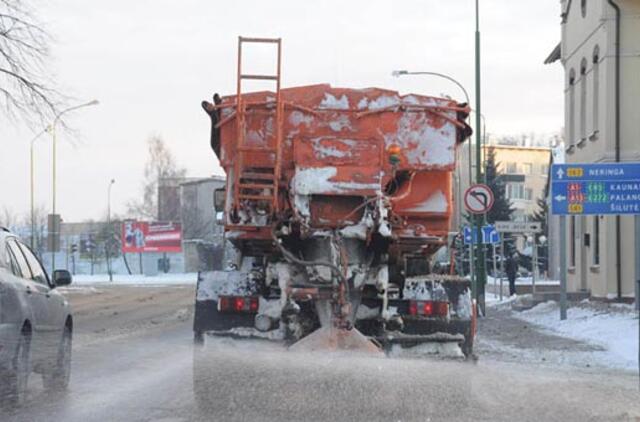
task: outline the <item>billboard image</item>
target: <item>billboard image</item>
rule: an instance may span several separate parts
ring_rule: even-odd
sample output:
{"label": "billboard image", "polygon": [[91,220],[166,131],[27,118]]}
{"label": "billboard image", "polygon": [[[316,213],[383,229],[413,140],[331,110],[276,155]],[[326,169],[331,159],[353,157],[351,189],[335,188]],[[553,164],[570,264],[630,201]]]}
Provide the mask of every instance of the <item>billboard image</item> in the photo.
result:
{"label": "billboard image", "polygon": [[149,222],[127,221],[122,224],[122,253],[129,253],[153,252],[170,253],[177,253],[182,251],[182,232],[180,223],[164,222]]}

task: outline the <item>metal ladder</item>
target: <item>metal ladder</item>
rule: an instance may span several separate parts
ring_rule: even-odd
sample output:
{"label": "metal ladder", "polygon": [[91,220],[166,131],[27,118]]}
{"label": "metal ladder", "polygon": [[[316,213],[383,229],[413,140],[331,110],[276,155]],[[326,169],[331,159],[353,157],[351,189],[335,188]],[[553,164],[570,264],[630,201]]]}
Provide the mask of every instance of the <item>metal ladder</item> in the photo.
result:
{"label": "metal ladder", "polygon": [[[237,150],[234,171],[234,207],[236,211],[241,207],[241,203],[252,203],[261,208],[268,207],[269,213],[273,215],[279,211],[278,192],[281,168],[281,151],[283,107],[280,90],[281,48],[281,39],[238,37],[238,46],[236,113]],[[263,147],[248,146],[245,142],[246,134],[246,117],[247,107],[253,104],[246,103],[242,95],[242,80],[259,80],[272,81],[276,83],[275,116],[275,139],[265,139],[267,146]],[[277,44],[277,75],[244,74],[242,68],[242,47],[244,43]],[[252,163],[247,160],[247,155],[253,153],[275,153],[275,161],[273,165],[269,163]]]}

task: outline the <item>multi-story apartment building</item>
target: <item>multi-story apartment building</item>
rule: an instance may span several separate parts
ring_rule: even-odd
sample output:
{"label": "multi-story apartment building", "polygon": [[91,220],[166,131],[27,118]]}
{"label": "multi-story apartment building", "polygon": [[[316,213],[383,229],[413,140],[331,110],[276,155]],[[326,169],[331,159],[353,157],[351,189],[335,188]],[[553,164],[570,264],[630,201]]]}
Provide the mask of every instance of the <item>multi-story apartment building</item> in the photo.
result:
{"label": "multi-story apartment building", "polygon": [[[640,0],[560,0],[562,40],[547,59],[545,63],[561,62],[565,72],[565,131],[566,163],[583,163],[629,161],[640,161],[640,106]],[[569,291],[590,291],[593,297],[616,299],[634,297],[635,263],[633,216],[575,216],[568,217],[567,231],[568,283]]]}

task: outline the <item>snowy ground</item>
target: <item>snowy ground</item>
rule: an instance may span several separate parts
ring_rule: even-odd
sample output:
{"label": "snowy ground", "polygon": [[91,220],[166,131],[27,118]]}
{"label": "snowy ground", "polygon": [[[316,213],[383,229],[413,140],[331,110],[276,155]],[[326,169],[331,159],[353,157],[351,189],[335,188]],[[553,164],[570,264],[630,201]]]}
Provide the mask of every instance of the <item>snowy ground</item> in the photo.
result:
{"label": "snowy ground", "polygon": [[559,306],[556,302],[550,301],[538,305],[531,309],[520,313],[515,313],[516,317],[540,326],[556,334],[602,346],[606,350],[602,352],[595,352],[601,364],[614,368],[629,369],[638,369],[638,318],[633,305],[595,303],[586,301],[568,308],[567,319],[562,322],[559,318]]}
{"label": "snowy ground", "polygon": [[73,281],[71,286],[66,289],[71,289],[74,287],[110,284],[119,285],[144,285],[153,286],[174,285],[195,284],[197,280],[197,273],[170,273],[153,276],[146,276],[138,274],[129,275],[117,274],[113,274],[113,282],[110,282],[108,274],[84,275],[77,275],[73,276]]}
{"label": "snowy ground", "polygon": [[[532,285],[532,277],[519,277],[515,280],[517,285]],[[535,283],[537,285],[558,285],[560,284],[559,280],[551,280],[537,279]],[[487,283],[493,285],[500,285],[500,278],[498,277],[495,278],[489,275],[487,277]],[[508,286],[508,279],[503,276],[502,281],[505,286]]]}
{"label": "snowy ground", "polygon": [[520,299],[516,297],[505,298],[501,302],[496,295],[489,294],[487,298],[488,312],[500,312],[504,317],[507,312],[511,316],[530,324],[536,329],[549,334],[581,342],[593,346],[593,350],[582,350],[587,355],[578,357],[577,362],[616,369],[631,370],[638,370],[638,317],[633,305],[599,303],[586,300],[577,304],[570,304],[566,320],[561,321],[559,315],[559,305],[553,301],[542,303],[527,311],[517,312],[510,310],[511,304]]}

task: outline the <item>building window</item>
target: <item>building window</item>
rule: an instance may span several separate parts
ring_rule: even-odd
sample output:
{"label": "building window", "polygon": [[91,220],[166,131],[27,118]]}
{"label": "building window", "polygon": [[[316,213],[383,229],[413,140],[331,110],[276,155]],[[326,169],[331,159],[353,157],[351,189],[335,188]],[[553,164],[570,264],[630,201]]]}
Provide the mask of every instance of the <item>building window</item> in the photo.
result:
{"label": "building window", "polygon": [[569,267],[575,267],[576,263],[576,227],[575,216],[572,215],[570,219],[570,260]]}
{"label": "building window", "polygon": [[506,195],[508,199],[521,200],[526,199],[525,195],[526,195],[525,191],[526,191],[523,183],[508,183],[506,186]]}
{"label": "building window", "polygon": [[572,147],[575,143],[575,91],[574,87],[575,83],[575,72],[572,68],[569,75],[569,94],[568,127],[568,139],[569,147]]}
{"label": "building window", "polygon": [[579,145],[582,145],[586,139],[587,136],[586,131],[587,100],[586,98],[587,94],[586,81],[586,70],[587,64],[586,59],[583,58],[581,63],[580,72],[580,109],[579,122],[580,128],[579,141]]}
{"label": "building window", "polygon": [[599,221],[600,217],[595,214],[593,222],[593,265],[596,266],[600,264],[600,235],[599,231],[600,225]]}
{"label": "building window", "polygon": [[529,201],[533,200],[533,189],[529,188],[525,188],[525,200]]}
{"label": "building window", "polygon": [[506,163],[506,173],[509,174],[517,174],[518,172],[517,163],[513,162],[510,162]]}
{"label": "building window", "polygon": [[587,11],[587,0],[581,0],[581,13],[583,18],[586,17]]}
{"label": "building window", "polygon": [[593,130],[590,136],[591,141],[597,138],[599,115],[599,78],[600,80],[599,71],[599,48],[597,45],[594,50],[593,57],[593,67],[592,71],[593,83],[593,107],[592,126]]}
{"label": "building window", "polygon": [[526,175],[531,175],[532,173],[532,163],[524,163],[522,164],[523,172]]}

